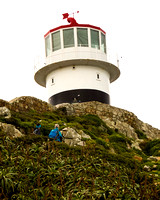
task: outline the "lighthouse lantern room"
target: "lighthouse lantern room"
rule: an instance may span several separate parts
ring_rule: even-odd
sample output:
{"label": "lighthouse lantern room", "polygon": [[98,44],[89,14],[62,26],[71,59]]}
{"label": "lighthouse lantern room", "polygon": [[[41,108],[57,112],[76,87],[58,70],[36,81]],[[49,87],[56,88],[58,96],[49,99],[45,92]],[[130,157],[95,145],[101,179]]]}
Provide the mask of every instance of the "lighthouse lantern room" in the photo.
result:
{"label": "lighthouse lantern room", "polygon": [[93,101],[97,101],[108,104],[110,103],[110,96],[109,89],[110,83],[114,81],[119,77],[120,73],[119,68],[115,65],[108,61],[107,57],[106,38],[106,32],[99,27],[87,24],[78,24],[74,18],[69,17],[68,12],[63,15],[64,20],[66,17],[69,24],[60,26],[50,30],[44,35],[45,43],[45,53],[46,65],[37,69],[36,69],[34,77],[36,82],[40,85],[47,88],[48,92],[48,101],[53,105],[64,103],[84,102]]}

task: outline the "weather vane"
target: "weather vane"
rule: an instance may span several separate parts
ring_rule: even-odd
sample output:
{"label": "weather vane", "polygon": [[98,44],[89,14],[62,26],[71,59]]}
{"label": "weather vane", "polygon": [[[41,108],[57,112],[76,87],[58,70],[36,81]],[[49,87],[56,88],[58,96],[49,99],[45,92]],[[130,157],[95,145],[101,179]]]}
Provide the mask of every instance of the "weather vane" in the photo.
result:
{"label": "weather vane", "polygon": [[[61,14],[63,15],[63,19],[67,19],[68,22],[73,25],[77,24],[76,20],[74,19],[74,15],[75,13],[79,13],[79,11],[77,11],[75,12],[70,14],[68,13]],[[73,17],[69,17],[69,15],[73,14],[71,15],[73,15]]]}

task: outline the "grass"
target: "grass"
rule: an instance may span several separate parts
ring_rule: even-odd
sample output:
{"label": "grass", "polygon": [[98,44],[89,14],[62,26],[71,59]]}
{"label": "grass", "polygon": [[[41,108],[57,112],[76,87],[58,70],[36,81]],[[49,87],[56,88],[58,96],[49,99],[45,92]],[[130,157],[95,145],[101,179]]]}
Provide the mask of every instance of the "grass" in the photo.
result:
{"label": "grass", "polygon": [[[0,199],[23,199],[27,200],[64,199],[70,200],[89,199],[159,199],[160,193],[160,185],[158,185],[159,179],[149,174],[152,174],[142,170],[145,164],[152,166],[155,164],[157,165],[157,170],[153,170],[153,174],[157,174],[160,165],[147,160],[147,156],[157,154],[157,150],[159,146],[159,141],[150,141],[146,140],[141,153],[140,151],[126,147],[132,142],[122,134],[108,127],[98,116],[92,115],[86,115],[77,117],[71,116],[67,116],[65,110],[61,110],[54,112],[39,113],[32,110],[30,112],[20,113],[12,112],[12,117],[9,119],[0,118],[1,122],[13,124],[19,129],[23,130],[26,136],[19,138],[11,139],[0,129]],[[86,134],[90,135],[92,139],[86,141],[86,147],[71,147],[66,144],[48,140],[48,135],[55,123],[59,123],[61,128],[68,126],[74,128],[83,130]],[[42,135],[40,136],[30,134],[35,125],[41,119],[42,130],[41,131]],[[144,156],[142,162],[139,162],[134,159],[134,155]],[[114,148],[115,153],[110,153],[110,148]]]}

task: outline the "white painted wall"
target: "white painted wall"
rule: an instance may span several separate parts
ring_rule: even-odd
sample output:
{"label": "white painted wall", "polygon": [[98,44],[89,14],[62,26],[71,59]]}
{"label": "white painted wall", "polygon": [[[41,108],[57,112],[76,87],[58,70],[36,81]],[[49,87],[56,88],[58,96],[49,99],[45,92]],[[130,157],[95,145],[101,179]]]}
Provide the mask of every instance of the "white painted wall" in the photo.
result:
{"label": "white painted wall", "polygon": [[107,55],[105,53],[98,49],[87,47],[71,47],[69,48],[61,49],[54,52],[52,52],[50,56],[46,57],[46,65],[48,65],[52,63],[55,63],[67,60],[80,59],[101,60],[100,61],[108,62],[107,61]]}
{"label": "white painted wall", "polygon": [[[48,91],[48,97],[50,97],[55,94],[65,91],[75,89],[94,89],[99,90],[105,92],[109,94],[109,84],[110,86],[109,76],[108,72],[101,68],[93,66],[75,66],[75,68],[72,67],[74,66],[68,66],[70,67],[59,68],[53,71],[49,74],[48,75],[46,79],[46,87]],[[98,80],[97,78],[97,74],[99,74],[100,78]],[[54,83],[52,83],[52,79],[54,79]]]}

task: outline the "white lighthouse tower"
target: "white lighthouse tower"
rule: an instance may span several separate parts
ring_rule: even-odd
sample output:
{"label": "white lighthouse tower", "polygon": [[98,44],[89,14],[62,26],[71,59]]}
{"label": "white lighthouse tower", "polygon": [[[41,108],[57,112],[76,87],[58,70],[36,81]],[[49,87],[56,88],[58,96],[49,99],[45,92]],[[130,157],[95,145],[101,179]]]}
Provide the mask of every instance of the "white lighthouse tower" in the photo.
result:
{"label": "white lighthouse tower", "polygon": [[47,88],[48,92],[48,101],[53,105],[64,103],[83,102],[93,101],[97,101],[108,104],[110,103],[110,96],[109,89],[110,83],[114,81],[119,77],[120,73],[118,66],[108,61],[107,57],[106,38],[106,32],[99,27],[87,24],[78,24],[75,19],[69,17],[68,13],[63,14],[63,15],[64,20],[66,17],[69,24],[60,26],[48,31],[44,36],[45,40],[45,53],[46,65],[37,69],[36,69],[34,78],[37,83],[42,86]]}

